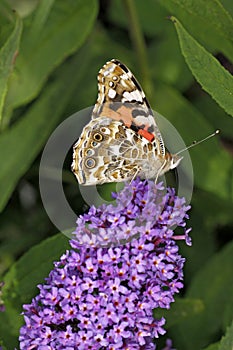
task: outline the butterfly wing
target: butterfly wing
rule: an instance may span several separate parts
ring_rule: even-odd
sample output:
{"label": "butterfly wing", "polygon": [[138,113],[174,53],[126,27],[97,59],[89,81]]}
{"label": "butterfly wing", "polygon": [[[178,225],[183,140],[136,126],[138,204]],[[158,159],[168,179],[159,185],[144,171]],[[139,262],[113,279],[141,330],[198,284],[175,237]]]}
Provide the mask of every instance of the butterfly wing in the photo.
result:
{"label": "butterfly wing", "polygon": [[[119,182],[132,179],[137,175],[145,176],[143,170],[146,160],[150,167],[151,162],[148,160],[149,154],[153,159],[152,150],[147,147],[149,141],[138,135],[132,130],[124,125],[120,122],[107,118],[100,117],[93,120],[84,128],[80,138],[74,146],[72,170],[76,176],[79,183],[85,185],[100,184],[110,182]],[[154,168],[150,170],[154,173]]]}
{"label": "butterfly wing", "polygon": [[165,148],[162,136],[157,126],[150,106],[140,85],[130,70],[126,66],[116,59],[113,59],[105,64],[99,72],[98,77],[98,98],[93,110],[92,119],[100,117],[110,118],[121,122],[126,126],[142,136],[151,142],[155,140],[157,144],[157,151],[161,156],[165,156]]}

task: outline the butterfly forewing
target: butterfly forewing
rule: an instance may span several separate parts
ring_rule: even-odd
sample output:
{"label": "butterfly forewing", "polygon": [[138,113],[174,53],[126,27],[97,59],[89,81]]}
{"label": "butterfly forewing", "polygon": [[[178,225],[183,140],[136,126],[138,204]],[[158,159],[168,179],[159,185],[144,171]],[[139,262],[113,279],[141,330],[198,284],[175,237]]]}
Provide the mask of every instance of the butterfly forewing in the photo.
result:
{"label": "butterfly forewing", "polygon": [[130,70],[123,64],[119,61],[114,59],[106,63],[99,72],[98,77],[98,96],[96,104],[94,108],[92,117],[93,119],[100,116],[107,117],[120,121],[125,125],[141,135],[151,142],[155,139],[158,140],[158,151],[162,156],[166,153],[162,136],[157,126],[150,106],[140,85]]}

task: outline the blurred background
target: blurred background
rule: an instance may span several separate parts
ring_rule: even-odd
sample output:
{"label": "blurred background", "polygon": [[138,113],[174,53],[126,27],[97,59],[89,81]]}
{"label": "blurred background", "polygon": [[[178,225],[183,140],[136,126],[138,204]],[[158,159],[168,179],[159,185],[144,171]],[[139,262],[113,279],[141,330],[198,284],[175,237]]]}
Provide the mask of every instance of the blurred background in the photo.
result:
{"label": "blurred background", "polygon": [[[143,88],[153,109],[160,113],[172,123],[187,145],[211,133],[216,129],[221,129],[220,135],[190,150],[194,174],[194,190],[191,202],[190,224],[192,231],[193,247],[186,247],[181,243],[181,252],[186,258],[184,297],[196,299],[203,302],[196,303],[197,311],[192,307],[193,318],[189,321],[187,308],[185,318],[175,326],[175,312],[169,324],[169,333],[178,349],[198,349],[220,339],[232,317],[233,293],[232,275],[229,270],[232,265],[232,253],[233,207],[233,125],[230,113],[233,109],[233,100],[227,97],[222,86],[225,75],[218,75],[218,69],[226,70],[228,79],[233,70],[232,20],[233,2],[229,0],[213,1],[198,0],[194,3],[187,0],[133,0],[47,0],[0,0],[0,163],[0,206],[1,210],[0,231],[0,275],[4,275],[32,247],[57,233],[57,229],[48,218],[41,201],[38,178],[41,154],[50,135],[60,123],[74,113],[95,103],[97,95],[97,73],[107,60],[115,58],[126,64],[134,74]],[[77,215],[83,213],[87,207],[81,195],[75,178],[71,172],[72,148],[64,163],[63,184],[67,199]],[[101,194],[108,200],[114,185],[100,187]],[[42,263],[48,258],[47,253],[40,255]],[[176,25],[168,17],[172,15],[178,19]],[[62,252],[62,245],[55,254],[58,259]],[[185,325],[192,328],[187,336]],[[230,91],[232,84],[224,87]],[[202,274],[204,270],[209,281]],[[216,62],[222,64],[219,69]]]}

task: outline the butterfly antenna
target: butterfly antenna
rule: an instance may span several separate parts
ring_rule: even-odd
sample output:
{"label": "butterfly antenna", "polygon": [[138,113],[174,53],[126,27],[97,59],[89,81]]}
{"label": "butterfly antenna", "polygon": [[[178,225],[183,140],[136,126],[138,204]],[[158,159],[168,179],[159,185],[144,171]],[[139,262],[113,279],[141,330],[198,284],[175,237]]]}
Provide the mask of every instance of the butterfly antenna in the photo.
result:
{"label": "butterfly antenna", "polygon": [[193,143],[189,146],[183,149],[176,153],[176,155],[177,155],[184,152],[185,151],[201,143],[214,136],[215,136],[220,133],[220,130],[217,129],[215,132],[209,135],[203,139],[202,139],[198,141],[193,141]]}

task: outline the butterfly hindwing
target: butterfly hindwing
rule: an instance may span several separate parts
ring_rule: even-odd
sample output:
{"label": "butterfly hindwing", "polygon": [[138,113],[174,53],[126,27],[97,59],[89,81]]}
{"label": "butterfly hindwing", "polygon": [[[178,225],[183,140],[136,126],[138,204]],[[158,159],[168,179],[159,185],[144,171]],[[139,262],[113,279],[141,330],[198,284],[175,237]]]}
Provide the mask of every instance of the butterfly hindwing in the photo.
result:
{"label": "butterfly hindwing", "polygon": [[[88,185],[93,184],[98,184],[110,182],[119,182],[132,179],[138,173],[142,170],[141,164],[146,162],[144,160],[149,158],[153,159],[152,147],[148,148],[149,141],[134,133],[134,131],[126,127],[120,122],[107,118],[100,117],[93,120],[84,128],[81,136],[78,141],[74,146],[73,161],[72,168],[78,179],[79,183]],[[146,170],[154,173],[155,169],[151,168]]]}

